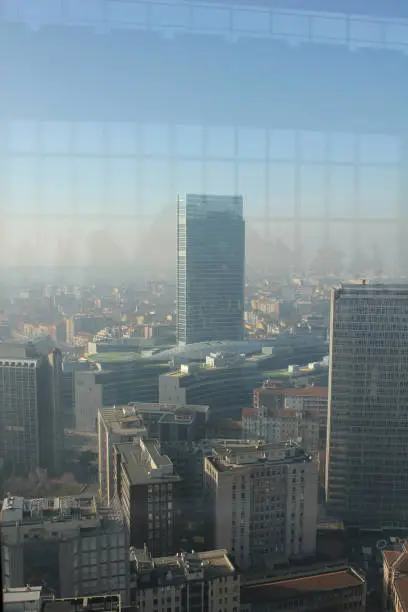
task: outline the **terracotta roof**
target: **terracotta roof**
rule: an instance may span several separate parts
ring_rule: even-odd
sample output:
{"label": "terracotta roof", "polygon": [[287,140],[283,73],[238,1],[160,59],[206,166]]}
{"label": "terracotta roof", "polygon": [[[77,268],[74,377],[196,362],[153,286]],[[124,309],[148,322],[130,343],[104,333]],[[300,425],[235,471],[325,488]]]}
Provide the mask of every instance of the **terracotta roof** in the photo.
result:
{"label": "terracotta roof", "polygon": [[258,414],[258,410],[257,409],[252,407],[247,407],[249,408],[244,408],[242,411],[242,416],[245,417],[250,417],[255,416]]}
{"label": "terracotta roof", "polygon": [[286,389],[282,388],[276,388],[262,387],[260,388],[256,388],[254,389],[254,393],[258,393],[261,395],[284,395]]}
{"label": "terracotta roof", "polygon": [[388,567],[392,567],[397,559],[401,555],[401,551],[391,550],[384,550],[383,553],[383,558],[388,566]]}
{"label": "terracotta roof", "polygon": [[408,573],[408,553],[406,552],[400,552],[398,558],[395,562],[394,561],[393,568],[394,570],[398,570],[400,572]]}
{"label": "terracotta roof", "polygon": [[401,576],[395,580],[395,589],[399,599],[401,606],[403,610],[408,610],[408,576]]}
{"label": "terracotta roof", "polygon": [[305,396],[306,397],[317,397],[328,398],[328,387],[321,387],[313,386],[315,387],[293,388],[288,388],[284,390],[285,395],[289,397]]}
{"label": "terracotta roof", "polygon": [[248,585],[243,585],[241,591],[241,603],[268,602],[286,600],[333,590],[354,588],[363,585],[363,580],[350,568],[340,570],[307,576],[254,584]]}

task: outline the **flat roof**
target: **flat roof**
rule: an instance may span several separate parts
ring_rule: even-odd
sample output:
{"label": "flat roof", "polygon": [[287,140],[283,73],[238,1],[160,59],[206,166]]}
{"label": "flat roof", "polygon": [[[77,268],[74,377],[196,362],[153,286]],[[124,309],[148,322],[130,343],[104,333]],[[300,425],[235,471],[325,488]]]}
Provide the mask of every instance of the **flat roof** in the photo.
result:
{"label": "flat roof", "polygon": [[241,603],[247,603],[279,601],[288,600],[314,594],[358,587],[363,585],[365,581],[353,568],[350,567],[339,570],[331,571],[304,576],[290,577],[283,579],[278,579],[267,582],[263,581],[252,584],[243,585],[241,589]]}
{"label": "flat roof", "polygon": [[[180,478],[175,472],[162,474],[158,471],[150,469],[147,463],[143,462],[142,451],[140,444],[125,443],[115,444],[116,449],[120,453],[124,460],[124,467],[132,485],[143,485],[160,481],[167,482],[180,482]],[[143,440],[143,443],[158,468],[172,465],[170,459],[165,455],[160,455],[157,449],[156,440]]]}
{"label": "flat roof", "polygon": [[111,352],[94,353],[88,356],[88,360],[98,363],[99,362],[104,364],[109,363],[135,361],[142,358],[138,353],[134,352],[127,352],[113,351]]}
{"label": "flat roof", "polygon": [[41,596],[42,588],[41,586],[29,586],[25,587],[21,587],[13,588],[7,587],[3,589],[3,600],[5,604],[11,604],[27,602],[32,602],[39,601]]}

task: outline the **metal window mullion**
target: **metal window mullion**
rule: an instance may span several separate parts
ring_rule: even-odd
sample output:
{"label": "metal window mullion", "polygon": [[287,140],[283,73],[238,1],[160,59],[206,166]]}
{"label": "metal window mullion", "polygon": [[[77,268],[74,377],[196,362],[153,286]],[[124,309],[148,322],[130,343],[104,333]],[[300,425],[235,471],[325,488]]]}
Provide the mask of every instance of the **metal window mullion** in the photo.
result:
{"label": "metal window mullion", "polygon": [[331,164],[330,160],[331,154],[331,137],[330,133],[325,133],[324,172],[324,243],[326,248],[330,247],[330,231],[331,227],[330,223],[331,219]]}
{"label": "metal window mullion", "polygon": [[297,269],[301,268],[302,260],[302,246],[301,242],[302,238],[301,215],[301,193],[302,163],[301,140],[300,130],[296,130],[295,135],[295,160],[294,193],[294,241],[293,250],[295,254],[295,265]]}

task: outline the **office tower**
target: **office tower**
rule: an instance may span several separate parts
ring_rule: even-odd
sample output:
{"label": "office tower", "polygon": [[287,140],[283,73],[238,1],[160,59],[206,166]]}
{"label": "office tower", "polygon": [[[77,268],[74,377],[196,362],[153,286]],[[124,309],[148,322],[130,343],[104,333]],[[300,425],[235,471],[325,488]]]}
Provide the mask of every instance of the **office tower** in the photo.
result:
{"label": "office tower", "polygon": [[351,524],[373,527],[408,525],[408,457],[406,451],[408,432],[408,285],[370,285],[364,282],[357,284],[345,284],[333,290],[331,301],[331,328],[328,421],[326,459],[326,495],[328,507],[332,513]]}
{"label": "office tower", "polygon": [[114,481],[115,491],[121,506],[130,537],[130,545],[142,549],[146,543],[154,555],[162,556],[170,554],[179,548],[177,531],[176,518],[178,507],[178,487],[180,483],[180,477],[175,473],[173,464],[167,456],[160,453],[158,442],[154,440],[140,440],[133,444],[126,443],[114,445],[115,459],[115,470]]}
{"label": "office tower", "polygon": [[237,612],[240,608],[240,577],[226,550],[217,550],[201,552],[181,553],[171,556],[154,558],[146,547],[138,550],[131,549],[131,573],[132,581],[131,600],[138,610],[162,610],[168,612],[177,612],[188,610],[192,612],[213,611]]}
{"label": "office tower", "polygon": [[283,444],[257,444],[237,441],[233,443],[224,442],[214,446],[212,456],[204,458],[205,484],[208,494],[209,538],[214,548],[226,548],[239,566],[243,569],[271,564],[286,562],[290,559],[313,556],[316,548],[318,469],[308,454],[295,445]]}
{"label": "office tower", "polygon": [[215,340],[239,340],[243,338],[244,300],[245,224],[243,218],[243,196],[231,196],[187,194],[184,201],[178,197],[177,242],[177,340],[181,344]]}
{"label": "office tower", "polygon": [[56,349],[49,350],[49,345],[41,340],[37,342],[22,342],[12,341],[0,344],[0,429],[2,433],[0,437],[0,455],[4,460],[6,468],[17,474],[25,475],[39,467],[56,474],[62,469],[63,451],[63,425],[61,400],[62,354]]}
{"label": "office tower", "polygon": [[15,587],[27,584],[44,584],[58,596],[63,597],[94,595],[105,593],[119,593],[125,602],[128,602],[129,580],[129,546],[127,530],[120,515],[106,508],[100,507],[92,496],[29,499],[8,496],[3,500],[0,525],[2,537],[2,566],[4,586]]}

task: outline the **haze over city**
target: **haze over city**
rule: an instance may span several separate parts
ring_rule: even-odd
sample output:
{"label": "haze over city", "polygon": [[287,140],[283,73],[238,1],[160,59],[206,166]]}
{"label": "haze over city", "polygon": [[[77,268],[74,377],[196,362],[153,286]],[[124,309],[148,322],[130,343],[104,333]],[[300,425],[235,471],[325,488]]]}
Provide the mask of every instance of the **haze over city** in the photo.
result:
{"label": "haze over city", "polygon": [[400,0],[91,0],[0,0],[0,571],[5,612],[340,612],[408,611],[408,113],[408,3]]}

